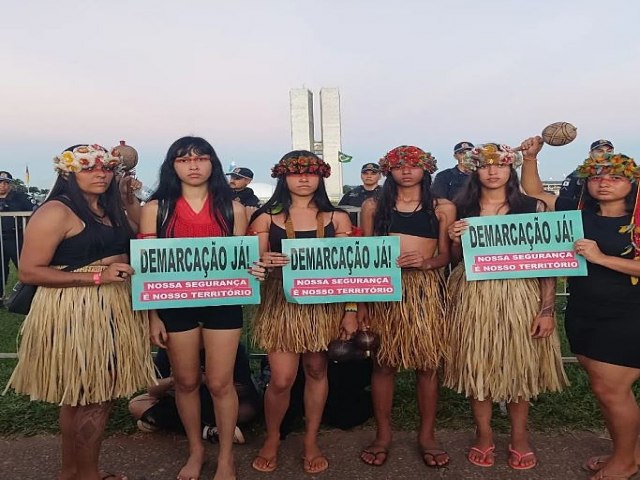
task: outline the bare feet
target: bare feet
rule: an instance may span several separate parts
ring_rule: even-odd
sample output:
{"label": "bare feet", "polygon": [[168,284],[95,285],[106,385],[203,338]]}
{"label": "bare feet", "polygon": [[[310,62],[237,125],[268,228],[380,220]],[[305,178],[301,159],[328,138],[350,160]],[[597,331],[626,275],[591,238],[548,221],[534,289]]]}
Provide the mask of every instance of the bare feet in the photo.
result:
{"label": "bare feet", "polygon": [[[595,473],[601,470],[607,463],[612,455],[599,455],[597,456],[593,456],[586,460],[582,467],[585,470],[592,473]],[[640,467],[640,454],[636,453],[636,462]]]}
{"label": "bare feet", "polygon": [[280,442],[279,438],[270,439],[268,436],[258,454],[251,465],[255,470],[266,473],[274,471],[277,467],[277,455]]}
{"label": "bare feet", "polygon": [[205,451],[203,446],[192,451],[191,451],[187,461],[180,471],[177,476],[177,480],[199,480],[201,470],[204,463],[204,459]]}

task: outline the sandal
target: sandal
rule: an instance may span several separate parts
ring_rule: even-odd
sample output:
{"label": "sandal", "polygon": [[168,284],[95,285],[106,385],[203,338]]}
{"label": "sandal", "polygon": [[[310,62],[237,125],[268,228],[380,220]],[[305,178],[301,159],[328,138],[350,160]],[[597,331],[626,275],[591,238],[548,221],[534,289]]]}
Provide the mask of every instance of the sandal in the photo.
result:
{"label": "sandal", "polygon": [[[252,463],[252,468],[259,472],[265,473],[269,473],[275,471],[277,467],[277,458],[276,456],[269,458],[257,455]],[[258,461],[264,462],[264,467],[258,465]]]}
{"label": "sandal", "polygon": [[[314,475],[321,473],[325,471],[329,468],[329,463],[328,459],[325,455],[321,454],[309,459],[306,457],[302,457],[303,465],[303,469],[305,473]],[[313,469],[312,466],[316,462],[323,460],[323,466],[319,469]]]}
{"label": "sandal", "polygon": [[620,474],[609,474],[605,473],[604,468],[599,471],[596,480],[618,479],[621,480],[630,480],[636,477],[640,471],[640,470],[635,470],[637,471],[630,475]]}
{"label": "sandal", "polygon": [[[448,466],[450,462],[450,458],[448,453],[445,450],[437,448],[427,448],[425,449],[421,449],[421,453],[423,461],[427,467],[432,468],[444,468]],[[442,464],[438,464],[437,457],[440,457],[444,455],[448,457],[446,461]],[[430,459],[434,463],[428,463]]]}
{"label": "sandal", "polygon": [[609,455],[599,455],[591,457],[585,461],[582,465],[582,469],[587,472],[592,473],[596,473],[603,469],[609,459]]}
{"label": "sandal", "polygon": [[[537,466],[538,461],[533,451],[531,451],[524,453],[514,450],[509,444],[508,450],[510,455],[508,460],[508,464],[512,469],[517,470],[526,470],[531,469]],[[520,465],[523,459],[528,457],[533,457],[534,462],[529,465],[524,466]],[[511,459],[515,456],[516,460],[514,463]]]}
{"label": "sandal", "polygon": [[[386,462],[389,454],[389,449],[385,447],[380,446],[376,446],[373,444],[368,447],[362,450],[360,455],[360,459],[366,464],[372,466],[379,467],[383,466]],[[372,461],[365,460],[364,455],[371,455],[374,457]],[[378,457],[382,455],[382,459],[378,462]]]}
{"label": "sandal", "polygon": [[101,480],[113,480],[111,479],[120,480],[128,480],[128,478],[124,475],[120,474],[116,474],[104,471],[105,472],[100,472],[100,476]]}
{"label": "sandal", "polygon": [[[494,466],[495,462],[495,457],[494,453],[495,449],[495,444],[492,444],[491,446],[483,450],[477,447],[470,447],[469,451],[467,455],[467,460],[471,463],[476,466],[487,468]],[[482,457],[482,461],[474,460],[471,456],[472,451],[473,452],[478,454]]]}

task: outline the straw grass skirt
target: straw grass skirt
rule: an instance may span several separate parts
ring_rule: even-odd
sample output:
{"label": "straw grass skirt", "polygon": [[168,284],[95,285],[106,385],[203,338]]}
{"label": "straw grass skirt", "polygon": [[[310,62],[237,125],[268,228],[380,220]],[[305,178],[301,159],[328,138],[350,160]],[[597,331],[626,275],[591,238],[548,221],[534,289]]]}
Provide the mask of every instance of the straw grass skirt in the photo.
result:
{"label": "straw grass skirt", "polygon": [[[150,348],[147,312],[133,312],[131,304],[131,293],[129,281],[95,286],[60,288],[38,287],[30,311],[25,319],[20,335],[21,339],[18,354],[18,363],[5,390],[13,388],[16,392],[29,395],[32,400],[56,403],[60,405],[81,406],[109,401],[116,398],[129,396],[155,382],[154,371]],[[104,266],[88,266],[75,270],[85,272],[98,272],[104,270]]]}
{"label": "straw grass skirt", "polygon": [[467,281],[462,263],[453,270],[448,282],[449,296],[447,318],[450,325],[449,350],[445,364],[444,385],[477,400],[509,401],[528,400],[543,392],[561,391],[569,383],[562,365],[559,339],[557,329],[548,338],[534,339],[530,336],[533,321],[540,309],[540,284],[538,279],[522,279]]}
{"label": "straw grass skirt", "polygon": [[281,276],[272,275],[264,283],[262,287],[261,301],[254,319],[253,330],[253,340],[256,345],[268,352],[283,352],[298,353],[326,351],[330,341],[338,337],[340,332],[340,327],[344,314],[344,303],[333,303],[309,305],[301,305],[287,302],[284,295]]}
{"label": "straw grass skirt", "polygon": [[397,368],[421,370],[437,370],[445,352],[445,344],[446,332],[444,298],[444,279],[442,269],[425,271],[415,270],[402,270],[403,299],[398,302],[373,302],[368,304],[371,330],[379,335],[381,343],[376,355],[377,362],[381,365]]}

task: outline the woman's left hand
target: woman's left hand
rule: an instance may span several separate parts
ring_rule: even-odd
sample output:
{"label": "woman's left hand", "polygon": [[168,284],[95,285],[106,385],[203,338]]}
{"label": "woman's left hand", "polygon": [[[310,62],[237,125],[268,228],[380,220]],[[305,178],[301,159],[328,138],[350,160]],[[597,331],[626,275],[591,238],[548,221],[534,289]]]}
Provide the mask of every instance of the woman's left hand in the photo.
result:
{"label": "woman's left hand", "polygon": [[599,263],[605,256],[601,251],[595,241],[587,239],[582,239],[575,242],[574,246],[576,253],[584,257],[588,261],[592,263]]}
{"label": "woman's left hand", "polygon": [[425,259],[424,255],[417,251],[409,251],[401,254],[397,259],[397,265],[401,268],[425,268]]}
{"label": "woman's left hand", "polygon": [[532,338],[536,339],[549,337],[553,332],[555,328],[555,319],[553,314],[538,314],[534,320],[531,331]]}
{"label": "woman's left hand", "polygon": [[351,338],[358,328],[358,321],[357,312],[345,312],[343,318],[341,326],[340,334],[340,338],[345,340]]}
{"label": "woman's left hand", "polygon": [[266,266],[263,262],[259,261],[255,261],[249,269],[249,273],[255,277],[260,281],[264,281],[267,277],[267,270]]}

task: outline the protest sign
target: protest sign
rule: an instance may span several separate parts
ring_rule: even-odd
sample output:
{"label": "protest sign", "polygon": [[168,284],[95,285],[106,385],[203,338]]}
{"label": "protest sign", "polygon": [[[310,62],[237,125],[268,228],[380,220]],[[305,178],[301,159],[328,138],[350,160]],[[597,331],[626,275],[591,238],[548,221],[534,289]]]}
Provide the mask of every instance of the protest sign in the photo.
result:
{"label": "protest sign", "polygon": [[401,274],[400,269],[396,264],[396,260],[400,253],[399,237],[389,236],[387,237],[370,237],[282,240],[283,253],[289,256],[290,261],[283,269],[283,286],[287,301],[300,304],[309,304],[347,302],[368,302],[399,301],[402,297]]}
{"label": "protest sign", "polygon": [[238,237],[176,238],[131,240],[131,264],[135,272],[132,278],[132,297],[134,310],[162,308],[197,307],[215,305],[256,304],[260,302],[259,289],[259,281],[247,271],[259,257],[258,240],[256,236]]}
{"label": "protest sign", "polygon": [[462,235],[462,243],[467,280],[477,280],[567,276],[587,276],[586,260],[575,253],[573,245],[575,241],[584,237],[581,212],[577,211],[553,212],[466,218],[470,228]]}

